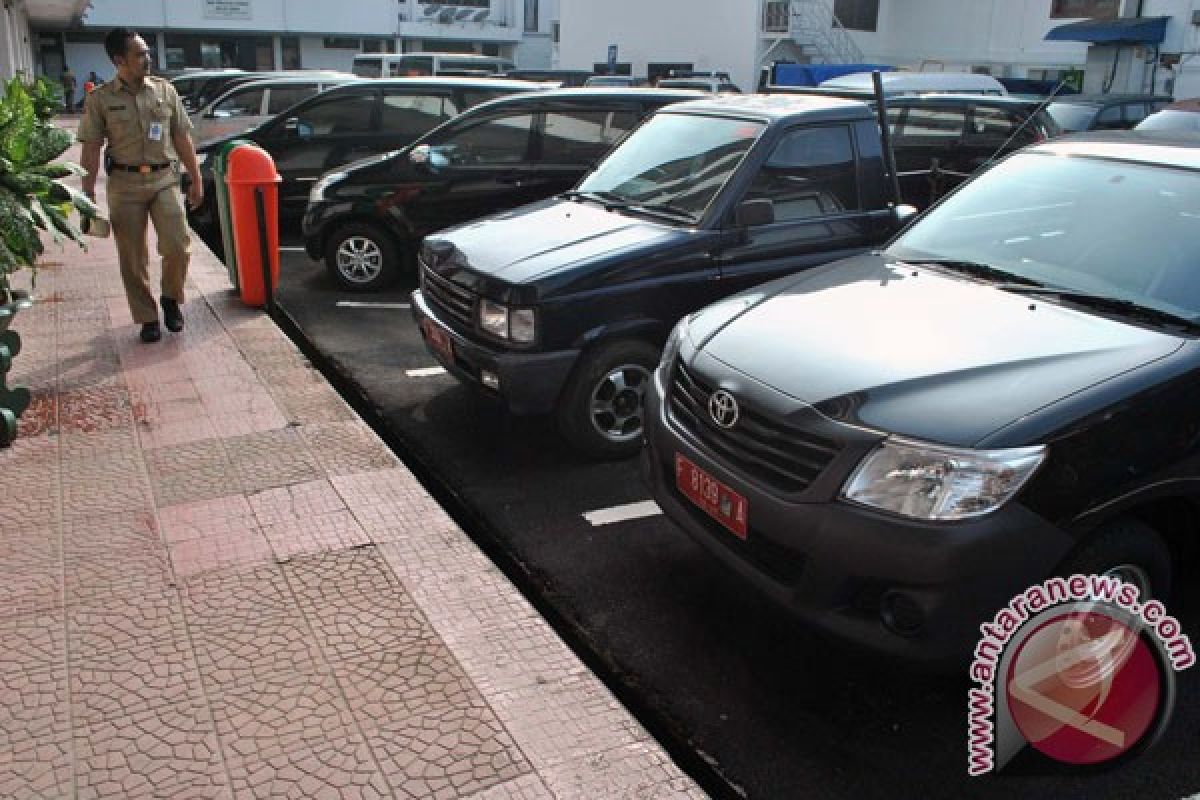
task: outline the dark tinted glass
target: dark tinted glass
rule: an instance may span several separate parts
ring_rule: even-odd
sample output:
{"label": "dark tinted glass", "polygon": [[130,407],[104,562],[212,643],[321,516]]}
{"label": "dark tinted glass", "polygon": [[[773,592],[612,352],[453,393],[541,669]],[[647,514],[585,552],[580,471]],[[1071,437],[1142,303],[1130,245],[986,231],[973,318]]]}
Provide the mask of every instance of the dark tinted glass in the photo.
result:
{"label": "dark tinted glass", "polygon": [[238,92],[216,104],[214,111],[220,116],[235,116],[260,115],[264,91],[260,89]]}
{"label": "dark tinted glass", "polygon": [[450,131],[432,144],[445,148],[443,152],[453,164],[470,166],[475,165],[510,164],[521,163],[527,159],[530,134],[533,122],[533,114],[523,113],[492,118],[467,128]]}
{"label": "dark tinted glass", "polygon": [[350,95],[330,99],[316,103],[303,111],[299,116],[299,131],[302,136],[368,132],[371,128],[371,119],[375,101],[374,95]]}
{"label": "dark tinted glass", "polygon": [[1037,141],[1041,138],[1036,127],[1032,121],[1023,125],[1024,119],[1020,114],[1004,109],[977,106],[971,110],[971,123],[970,132],[977,143],[981,140],[992,142],[998,147],[1008,141],[1013,147]]}
{"label": "dark tinted glass", "polygon": [[791,221],[833,214],[858,208],[856,169],[850,129],[841,126],[798,130],[787,134],[775,147],[765,165],[760,169],[746,195],[746,199],[770,199],[774,204],[776,221]]}
{"label": "dark tinted glass", "polygon": [[271,89],[268,101],[268,114],[275,115],[296,104],[314,95],[317,91],[317,86],[313,84],[293,87]]}
{"label": "dark tinted glass", "polygon": [[638,123],[637,115],[631,111],[605,111],[550,112],[546,115],[541,160],[547,164],[585,165],[593,163],[602,157]]}
{"label": "dark tinted glass", "polygon": [[384,94],[381,115],[381,130],[407,140],[416,138],[457,114],[458,110],[452,98],[445,96],[401,94]]}

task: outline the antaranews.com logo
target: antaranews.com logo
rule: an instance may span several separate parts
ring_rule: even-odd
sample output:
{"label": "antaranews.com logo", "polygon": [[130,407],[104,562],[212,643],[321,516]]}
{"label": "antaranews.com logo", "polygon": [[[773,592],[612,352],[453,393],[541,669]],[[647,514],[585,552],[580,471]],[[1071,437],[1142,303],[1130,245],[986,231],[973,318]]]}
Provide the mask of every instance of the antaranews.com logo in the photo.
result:
{"label": "antaranews.com logo", "polygon": [[969,673],[976,685],[968,691],[968,774],[978,776],[1001,769],[1028,744],[1056,761],[1080,765],[1099,764],[1133,756],[1151,746],[1166,727],[1175,704],[1175,673],[1196,663],[1193,647],[1176,619],[1155,599],[1141,604],[1137,588],[1112,576],[1075,576],[1050,579],[1019,594],[989,622],[983,624]]}

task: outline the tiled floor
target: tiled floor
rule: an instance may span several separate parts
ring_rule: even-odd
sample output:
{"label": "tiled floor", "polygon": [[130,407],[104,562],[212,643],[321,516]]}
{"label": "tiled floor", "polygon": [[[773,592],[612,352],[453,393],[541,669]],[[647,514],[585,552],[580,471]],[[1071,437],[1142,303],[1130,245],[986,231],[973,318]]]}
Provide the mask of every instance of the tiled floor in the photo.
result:
{"label": "tiled floor", "polygon": [[231,293],[225,268],[195,242],[184,333],[141,345],[123,299],[112,240],[92,240],[88,252],[51,250],[36,283],[39,303],[16,319],[25,347],[9,377],[32,388],[36,401],[20,422],[20,437],[0,458],[0,798],[174,798],[287,797],[508,798],[701,797],[701,793],[566,647],[263,313],[243,307]]}

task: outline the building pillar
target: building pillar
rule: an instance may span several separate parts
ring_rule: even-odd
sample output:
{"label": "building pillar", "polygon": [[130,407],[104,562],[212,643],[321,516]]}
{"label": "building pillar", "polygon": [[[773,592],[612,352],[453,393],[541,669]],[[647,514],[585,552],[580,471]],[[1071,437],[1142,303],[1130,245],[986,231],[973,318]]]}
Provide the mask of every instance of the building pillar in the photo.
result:
{"label": "building pillar", "polygon": [[159,70],[166,70],[168,66],[166,50],[166,34],[165,30],[156,33],[156,58]]}
{"label": "building pillar", "polygon": [[273,63],[273,69],[278,70],[284,69],[282,46],[282,38],[279,34],[272,37]]}

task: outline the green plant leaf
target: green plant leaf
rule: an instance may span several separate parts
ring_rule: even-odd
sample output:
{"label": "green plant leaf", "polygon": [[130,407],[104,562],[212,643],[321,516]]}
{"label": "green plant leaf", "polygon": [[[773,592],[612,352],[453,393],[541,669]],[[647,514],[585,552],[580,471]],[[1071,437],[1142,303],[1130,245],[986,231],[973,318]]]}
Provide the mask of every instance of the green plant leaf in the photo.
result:
{"label": "green plant leaf", "polygon": [[39,198],[34,198],[30,207],[36,224],[41,228],[48,231],[52,236],[54,243],[61,245],[63,238],[59,227],[53,220],[52,216],[56,211],[53,205],[45,206]]}

